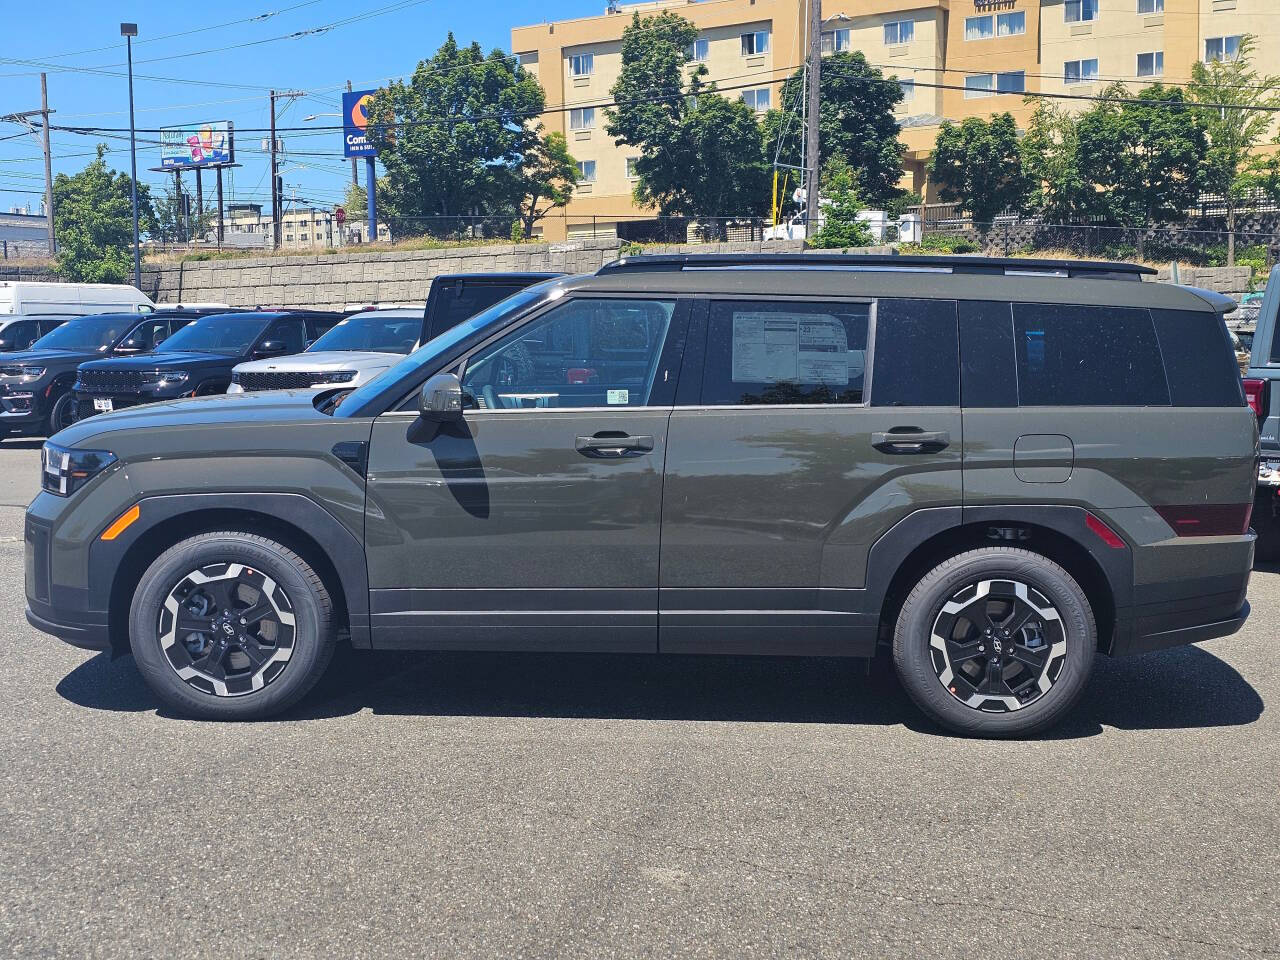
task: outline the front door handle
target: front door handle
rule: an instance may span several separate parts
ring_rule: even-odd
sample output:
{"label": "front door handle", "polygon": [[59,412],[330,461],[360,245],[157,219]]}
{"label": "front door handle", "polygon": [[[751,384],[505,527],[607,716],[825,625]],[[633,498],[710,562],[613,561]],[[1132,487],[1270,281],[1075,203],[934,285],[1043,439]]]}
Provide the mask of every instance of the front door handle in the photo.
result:
{"label": "front door handle", "polygon": [[872,447],[883,452],[893,454],[911,454],[936,453],[946,448],[950,442],[949,431],[926,431],[913,427],[894,428],[887,432],[872,432]]}
{"label": "front door handle", "polygon": [[591,436],[577,436],[575,444],[576,450],[584,456],[600,459],[612,459],[642,455],[651,452],[654,448],[654,438],[650,436],[634,436],[619,432],[601,432]]}

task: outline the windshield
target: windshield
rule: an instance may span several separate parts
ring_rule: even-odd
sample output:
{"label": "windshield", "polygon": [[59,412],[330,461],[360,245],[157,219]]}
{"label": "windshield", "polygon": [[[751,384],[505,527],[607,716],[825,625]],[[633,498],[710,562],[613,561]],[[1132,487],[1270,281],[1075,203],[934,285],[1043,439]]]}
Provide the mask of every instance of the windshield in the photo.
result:
{"label": "windshield", "polygon": [[549,280],[529,287],[495,304],[429,341],[420,348],[376,377],[346,396],[338,410],[338,416],[361,416],[365,405],[380,396],[382,392],[402,379],[411,377],[415,372],[433,364],[437,356],[445,353],[478,331],[521,310],[545,296],[546,288],[557,281]]}
{"label": "windshield", "polygon": [[308,352],[333,351],[369,351],[402,354],[409,354],[418,342],[422,327],[422,315],[420,311],[415,314],[372,311],[345,318],[312,344]]}
{"label": "windshield", "polygon": [[276,315],[248,314],[223,314],[195,319],[163,342],[165,352],[178,351],[202,352],[238,356],[246,353]]}
{"label": "windshield", "polygon": [[106,352],[128,332],[137,322],[137,316],[128,314],[113,314],[75,318],[68,321],[34,342],[30,349],[51,349],[82,352]]}

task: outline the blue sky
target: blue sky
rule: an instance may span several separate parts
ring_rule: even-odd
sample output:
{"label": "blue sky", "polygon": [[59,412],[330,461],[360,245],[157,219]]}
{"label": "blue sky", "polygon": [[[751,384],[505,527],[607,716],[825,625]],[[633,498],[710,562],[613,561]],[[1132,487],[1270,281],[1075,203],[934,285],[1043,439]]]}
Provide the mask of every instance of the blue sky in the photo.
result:
{"label": "blue sky", "polygon": [[[138,22],[140,32],[134,46],[135,102],[139,129],[229,119],[241,130],[268,126],[268,88],[304,90],[307,97],[277,104],[279,125],[305,127],[303,117],[338,111],[347,79],[358,89],[410,74],[420,60],[430,57],[452,29],[459,41],[509,49],[511,26],[604,12],[605,0],[465,0],[225,0],[221,3],[155,2],[104,0],[7,0],[6,37],[0,55],[0,115],[39,107],[39,70],[47,71],[53,124],[128,129],[128,102],[121,21]],[[342,160],[340,131],[286,135],[286,149],[294,153],[283,172],[287,193],[326,206],[340,201],[350,174],[350,162]],[[12,123],[0,123],[0,210],[27,204],[39,211],[44,184],[39,146]],[[237,161],[244,165],[225,181],[227,199],[270,204],[266,159],[261,150],[262,133],[237,135]],[[84,134],[53,131],[54,172],[74,173],[90,160],[97,142],[110,144],[109,165],[126,172],[129,168],[128,137]],[[158,189],[168,176],[144,171],[160,162],[156,134],[139,134],[139,178]],[[272,39],[333,24],[332,29],[279,40]],[[335,117],[311,120],[317,127],[334,125]],[[206,202],[212,195],[213,176],[206,177]]]}

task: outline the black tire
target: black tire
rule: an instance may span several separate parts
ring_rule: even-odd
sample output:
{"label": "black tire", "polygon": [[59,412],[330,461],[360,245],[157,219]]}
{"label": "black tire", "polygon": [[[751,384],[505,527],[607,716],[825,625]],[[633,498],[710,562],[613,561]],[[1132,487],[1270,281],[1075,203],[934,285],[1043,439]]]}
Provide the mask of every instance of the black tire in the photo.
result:
{"label": "black tire", "polygon": [[[918,706],[942,726],[961,735],[995,738],[1023,737],[1042,731],[1060,721],[1082,693],[1097,651],[1097,630],[1090,603],[1074,578],[1058,564],[1032,551],[1009,547],[987,547],[951,557],[927,573],[912,590],[899,613],[893,640],[893,655],[900,682]],[[1032,624],[1014,633],[1026,643],[1012,642],[989,614],[990,604],[1000,604],[1021,585],[1023,592],[1011,599],[1008,625],[1016,620],[1014,604],[1020,599],[1044,616],[1032,615]],[[1001,697],[980,692],[993,680],[1013,696]],[[984,640],[979,622],[995,625],[995,640]],[[969,642],[952,645],[949,641],[954,628]],[[961,649],[971,658],[952,663],[952,654]],[[1043,667],[1029,668],[1022,658],[1043,660]],[[1002,678],[1009,671],[1016,681],[1012,688]],[[961,670],[976,671],[976,684]]]}
{"label": "black tire", "polygon": [[1277,492],[1272,488],[1259,488],[1254,504],[1251,525],[1257,535],[1255,546],[1255,561],[1272,562],[1280,558],[1280,524],[1275,515]]}
{"label": "black tire", "polygon": [[[145,682],[169,706],[188,717],[222,720],[263,719],[287,709],[307,694],[323,674],[334,652],[335,636],[332,599],[320,577],[300,556],[278,542],[240,530],[203,533],[174,545],[158,557],[142,575],[131,604],[129,626],[131,648]],[[236,654],[248,665],[239,672],[223,670],[223,690],[219,692],[208,674],[193,670],[197,663],[188,643],[178,637],[178,625],[166,605],[177,592],[193,586],[193,571],[207,578],[210,571],[232,574],[241,567],[240,576],[218,576],[234,590],[251,579],[264,586],[251,609],[274,609],[275,646],[254,640],[255,657],[268,653],[266,666],[257,668],[244,649],[234,646],[222,657],[233,667]],[[218,622],[214,622],[206,651],[216,646]],[[203,645],[207,634],[187,634]],[[258,670],[246,679],[243,669]],[[184,680],[178,669],[194,674]],[[268,598],[268,580],[276,585]],[[280,657],[281,649],[287,646],[287,657]]]}
{"label": "black tire", "polygon": [[57,397],[50,410],[46,425],[46,436],[51,437],[58,432],[76,421],[76,415],[74,395],[69,389]]}

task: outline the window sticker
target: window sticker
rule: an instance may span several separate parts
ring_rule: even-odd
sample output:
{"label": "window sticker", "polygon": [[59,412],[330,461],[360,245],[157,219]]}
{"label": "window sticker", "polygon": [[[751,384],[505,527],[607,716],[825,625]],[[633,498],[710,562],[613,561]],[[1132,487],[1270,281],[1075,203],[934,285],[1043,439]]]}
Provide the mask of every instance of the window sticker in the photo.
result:
{"label": "window sticker", "polygon": [[629,389],[609,389],[607,392],[607,405],[625,405],[629,404]]}
{"label": "window sticker", "polygon": [[835,317],[828,315],[739,312],[733,315],[732,381],[744,383],[787,382],[848,387],[852,376],[861,377],[865,363],[864,351],[850,352],[844,324]]}

